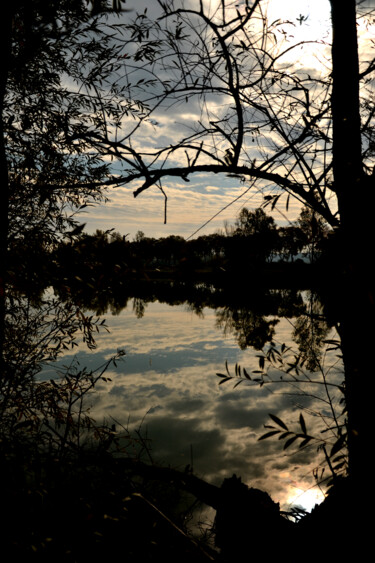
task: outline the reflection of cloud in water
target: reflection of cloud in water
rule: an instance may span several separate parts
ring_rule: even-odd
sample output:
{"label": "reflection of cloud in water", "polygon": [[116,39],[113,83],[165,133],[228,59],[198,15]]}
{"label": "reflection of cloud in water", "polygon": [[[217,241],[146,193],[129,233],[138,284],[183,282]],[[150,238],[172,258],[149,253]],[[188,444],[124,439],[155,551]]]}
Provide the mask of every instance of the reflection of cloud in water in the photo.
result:
{"label": "reflection of cloud in water", "polygon": [[[180,306],[174,308],[154,302],[148,305],[145,316],[137,320],[131,311],[125,310],[118,316],[107,319],[112,333],[98,336],[98,350],[91,354],[87,352],[82,353],[82,365],[97,366],[118,347],[125,347],[127,354],[114,371],[112,367],[107,374],[113,381],[99,385],[100,393],[93,397],[93,413],[98,419],[112,417],[131,430],[141,427],[151,441],[152,454],[155,461],[182,468],[191,463],[191,451],[195,473],[218,485],[225,478],[235,473],[251,486],[258,487],[269,492],[274,499],[282,504],[289,501],[298,481],[298,489],[312,485],[312,470],[316,461],[316,452],[313,447],[294,454],[282,451],[282,443],[276,440],[257,441],[264,432],[263,425],[269,423],[268,412],[275,413],[288,423],[298,418],[298,411],[294,405],[295,398],[280,393],[276,388],[242,385],[236,389],[229,383],[219,386],[215,373],[225,371],[225,360],[232,367],[236,361],[250,370],[257,367],[256,353],[252,350],[240,351],[231,335],[225,336],[215,328],[215,314],[207,309],[202,319]],[[281,320],[276,329],[277,340],[290,342],[290,324]]]}
{"label": "reflection of cloud in water", "polygon": [[205,471],[213,465],[216,468],[219,463],[219,453],[221,449],[223,438],[219,429],[204,430],[200,426],[199,419],[191,420],[193,419],[175,418],[171,421],[170,417],[164,417],[156,415],[147,418],[147,435],[151,442],[151,448],[157,458],[162,463],[171,464],[180,468],[184,468],[191,460],[190,452],[192,447],[193,455],[193,462],[195,458],[198,472]]}

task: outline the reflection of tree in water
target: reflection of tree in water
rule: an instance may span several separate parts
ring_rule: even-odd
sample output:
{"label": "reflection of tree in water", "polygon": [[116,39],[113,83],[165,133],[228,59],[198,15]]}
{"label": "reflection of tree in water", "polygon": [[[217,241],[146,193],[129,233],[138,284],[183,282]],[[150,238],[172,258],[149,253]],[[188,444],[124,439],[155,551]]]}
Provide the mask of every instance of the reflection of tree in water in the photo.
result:
{"label": "reflection of tree in water", "polygon": [[198,316],[203,316],[205,307],[216,310],[216,326],[226,334],[234,334],[241,351],[250,347],[260,350],[275,337],[275,327],[281,317],[294,318],[294,339],[306,361],[305,365],[308,370],[315,371],[321,356],[321,347],[330,329],[323,315],[323,308],[316,294],[311,294],[308,301],[304,301],[299,290],[291,289],[271,289],[259,288],[249,294],[248,287],[234,286],[230,283],[221,287],[219,283],[163,281],[130,281],[115,284],[113,280],[108,280],[104,277],[91,289],[85,284],[79,284],[76,279],[69,280],[70,289],[67,295],[62,285],[55,290],[63,298],[70,298],[73,294],[76,303],[86,310],[93,311],[100,316],[109,311],[117,316],[131,301],[133,311],[137,318],[142,318],[146,311],[147,305],[155,301],[172,305],[185,305]]}
{"label": "reflection of tree in water", "polygon": [[133,299],[133,311],[138,319],[143,317],[147,306],[147,301],[141,298],[135,297]]}
{"label": "reflection of tree in water", "polygon": [[305,360],[305,367],[310,371],[315,371],[319,366],[322,353],[322,348],[324,341],[331,329],[327,322],[323,312],[323,306],[315,293],[311,292],[306,306],[306,314],[298,317],[295,321],[293,339],[298,345],[299,350],[302,356]]}
{"label": "reflection of tree in water", "polygon": [[280,321],[277,319],[267,320],[263,315],[245,308],[241,309],[233,309],[229,307],[225,307],[217,310],[216,315],[216,326],[223,330],[225,335],[230,334],[234,334],[240,349],[243,350],[251,346],[257,350],[261,350],[265,344],[273,339],[275,332],[275,325]]}
{"label": "reflection of tree in water", "polygon": [[[288,306],[288,293],[279,292],[282,297],[278,311],[278,316],[294,317],[294,323],[293,340],[297,343],[299,351],[304,360],[304,364],[307,370],[314,371],[318,368],[322,353],[323,344],[331,329],[324,315],[323,306],[317,294],[311,292],[307,302],[297,308]],[[270,311],[266,314],[267,307],[260,309],[254,306],[236,307],[229,305],[216,309],[216,326],[222,330],[225,335],[234,334],[241,351],[251,346],[256,350],[261,350],[267,342],[271,342],[275,335],[275,326],[280,321],[276,318],[270,318]]]}
{"label": "reflection of tree in water", "polygon": [[62,285],[55,290],[63,298],[69,298],[73,295],[76,302],[84,309],[95,312],[99,316],[109,311],[116,316],[131,303],[133,311],[137,318],[142,318],[145,314],[147,305],[155,301],[172,305],[184,305],[198,316],[203,317],[205,308],[210,308],[216,310],[216,326],[226,334],[233,334],[241,351],[251,346],[256,350],[260,350],[275,338],[275,327],[282,316],[294,320],[294,333],[293,338],[305,360],[305,367],[311,371],[316,370],[321,356],[322,345],[330,329],[324,316],[323,307],[316,294],[311,293],[307,301],[303,300],[300,289],[272,289],[258,288],[249,293],[247,286],[235,286],[227,281],[226,285],[198,282],[162,281],[128,280],[121,283],[104,277],[90,290],[87,284],[79,284],[76,278],[69,280],[69,291],[67,295]]}

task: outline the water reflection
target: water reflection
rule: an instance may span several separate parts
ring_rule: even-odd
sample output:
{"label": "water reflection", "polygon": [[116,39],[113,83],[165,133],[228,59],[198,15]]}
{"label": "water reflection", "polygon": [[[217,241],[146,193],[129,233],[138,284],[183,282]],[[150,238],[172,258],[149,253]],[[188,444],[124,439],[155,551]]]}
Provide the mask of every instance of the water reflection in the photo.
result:
{"label": "water reflection", "polygon": [[216,323],[218,327],[224,331],[224,334],[234,334],[237,342],[241,350],[252,347],[259,351],[265,346],[266,342],[272,341],[275,335],[275,327],[279,321],[278,319],[267,320],[263,315],[247,309],[237,309],[233,310],[228,306],[217,311],[216,315],[217,319]]}
{"label": "water reflection", "polygon": [[[189,464],[197,475],[217,485],[234,472],[250,485],[265,490],[285,508],[291,501],[309,508],[321,495],[315,490],[313,498],[309,490],[314,485],[313,472],[320,460],[315,447],[283,451],[280,441],[258,441],[268,421],[268,413],[275,413],[292,427],[302,407],[311,413],[309,424],[320,425],[322,408],[328,409],[323,386],[300,387],[283,384],[267,385],[244,385],[237,389],[230,384],[218,385],[217,373],[223,371],[225,363],[245,366],[250,372],[258,366],[258,351],[272,341],[293,346],[308,347],[308,369],[316,369],[337,362],[333,352],[323,353],[323,341],[334,329],[325,322],[318,298],[294,290],[230,292],[201,283],[186,290],[186,284],[156,284],[146,283],[109,293],[107,301],[96,292],[92,303],[87,293],[76,292],[78,301],[99,313],[111,310],[112,316],[107,320],[111,333],[98,336],[98,349],[91,352],[82,349],[79,354],[80,362],[89,367],[97,365],[119,348],[126,348],[126,358],[107,374],[112,381],[100,385],[96,394],[92,396],[92,411],[95,417],[115,421],[119,433],[123,429],[140,431],[149,444],[148,454],[155,462],[183,469]],[[337,364],[329,376],[340,379],[341,365]]]}

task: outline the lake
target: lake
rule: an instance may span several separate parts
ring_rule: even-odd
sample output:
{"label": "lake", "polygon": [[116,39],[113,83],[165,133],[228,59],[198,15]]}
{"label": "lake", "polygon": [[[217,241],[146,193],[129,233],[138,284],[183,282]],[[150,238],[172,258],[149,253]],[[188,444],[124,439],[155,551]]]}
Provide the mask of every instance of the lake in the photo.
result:
{"label": "lake", "polygon": [[[93,416],[99,421],[106,419],[120,434],[126,430],[148,442],[143,459],[183,470],[189,465],[197,476],[217,485],[234,473],[250,486],[267,491],[283,510],[297,504],[309,510],[324,497],[314,480],[313,471],[322,460],[315,443],[300,450],[296,446],[283,450],[283,442],[274,438],[260,441],[259,437],[266,432],[263,425],[272,423],[268,413],[276,415],[297,431],[302,406],[309,433],[319,433],[322,427],[322,413],[329,417],[329,406],[325,401],[325,387],[318,372],[306,375],[320,382],[315,387],[306,380],[303,386],[296,381],[287,384],[288,376],[278,383],[262,385],[246,381],[235,387],[236,380],[221,383],[217,373],[226,374],[226,363],[231,374],[235,373],[235,364],[245,367],[249,374],[258,368],[258,350],[247,344],[252,341],[248,334],[258,333],[255,342],[258,346],[267,334],[277,346],[283,343],[298,349],[292,334],[301,318],[278,314],[266,315],[254,314],[246,307],[246,314],[223,306],[218,308],[181,302],[172,305],[152,298],[151,302],[135,297],[126,300],[126,306],[104,316],[110,332],[101,331],[97,339],[97,349],[90,351],[80,346],[77,356],[81,364],[93,370],[120,349],[126,350],[124,358],[105,374],[111,381],[100,383],[91,398]],[[335,351],[327,351],[319,360],[332,381],[339,381],[342,373]],[[66,364],[74,359],[67,353],[62,361]],[[333,338],[331,328],[325,337]],[[308,303],[307,292],[301,298]],[[275,311],[284,311],[279,304]],[[339,396],[332,399],[338,405]],[[280,375],[273,371],[278,380]]]}

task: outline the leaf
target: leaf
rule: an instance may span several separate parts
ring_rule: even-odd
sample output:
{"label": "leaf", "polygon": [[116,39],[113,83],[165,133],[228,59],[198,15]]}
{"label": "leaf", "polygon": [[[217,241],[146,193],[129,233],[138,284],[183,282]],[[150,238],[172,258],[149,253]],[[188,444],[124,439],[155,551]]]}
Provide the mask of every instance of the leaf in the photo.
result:
{"label": "leaf", "polygon": [[280,197],[280,194],[279,196],[275,196],[273,201],[271,205],[271,208],[273,211],[276,206]]}
{"label": "leaf", "polygon": [[252,379],[251,377],[245,368],[243,368],[243,373],[246,379],[250,380]]}
{"label": "leaf", "polygon": [[293,436],[285,442],[283,449],[285,450],[286,449],[291,445],[292,445],[297,438],[297,436],[295,435]]}
{"label": "leaf", "polygon": [[22,421],[14,425],[14,430],[19,430],[21,428],[25,428],[33,425],[33,422],[29,420],[25,420],[27,421]]}
{"label": "leaf", "polygon": [[265,361],[265,357],[263,355],[259,355],[257,356],[259,360],[259,366],[261,370],[264,370]]}
{"label": "leaf", "polygon": [[278,434],[280,433],[280,430],[276,430],[268,432],[267,433],[259,437],[258,440],[259,441],[263,440]]}
{"label": "leaf", "polygon": [[299,421],[303,434],[307,434],[306,424],[305,423],[304,418],[302,413],[300,413]]}
{"label": "leaf", "polygon": [[342,460],[346,460],[347,459],[347,455],[343,454],[340,455],[334,458],[333,461],[334,463],[338,462]]}
{"label": "leaf", "polygon": [[271,414],[269,414],[270,418],[279,426],[286,430],[286,431],[290,431],[289,430],[285,423],[279,418],[275,415]]}
{"label": "leaf", "polygon": [[322,341],[325,344],[329,344],[334,346],[335,347],[331,349],[334,349],[341,348],[341,344],[339,340],[331,339],[327,339]]}
{"label": "leaf", "polygon": [[330,457],[332,457],[344,447],[346,442],[346,433],[339,437],[339,438],[333,446],[330,453]]}
{"label": "leaf", "polygon": [[279,440],[284,439],[288,436],[289,436],[293,433],[289,431],[287,432],[285,432],[280,435]]}
{"label": "leaf", "polygon": [[219,386],[220,385],[228,381],[232,380],[232,378],[230,377],[225,377],[219,382]]}
{"label": "leaf", "polygon": [[[312,436],[306,436],[300,444],[299,447],[300,449],[306,446],[313,438]],[[300,435],[296,436],[299,437],[303,437]]]}
{"label": "leaf", "polygon": [[346,463],[347,462],[343,461],[334,466],[334,470],[337,471],[343,467],[345,467]]}

